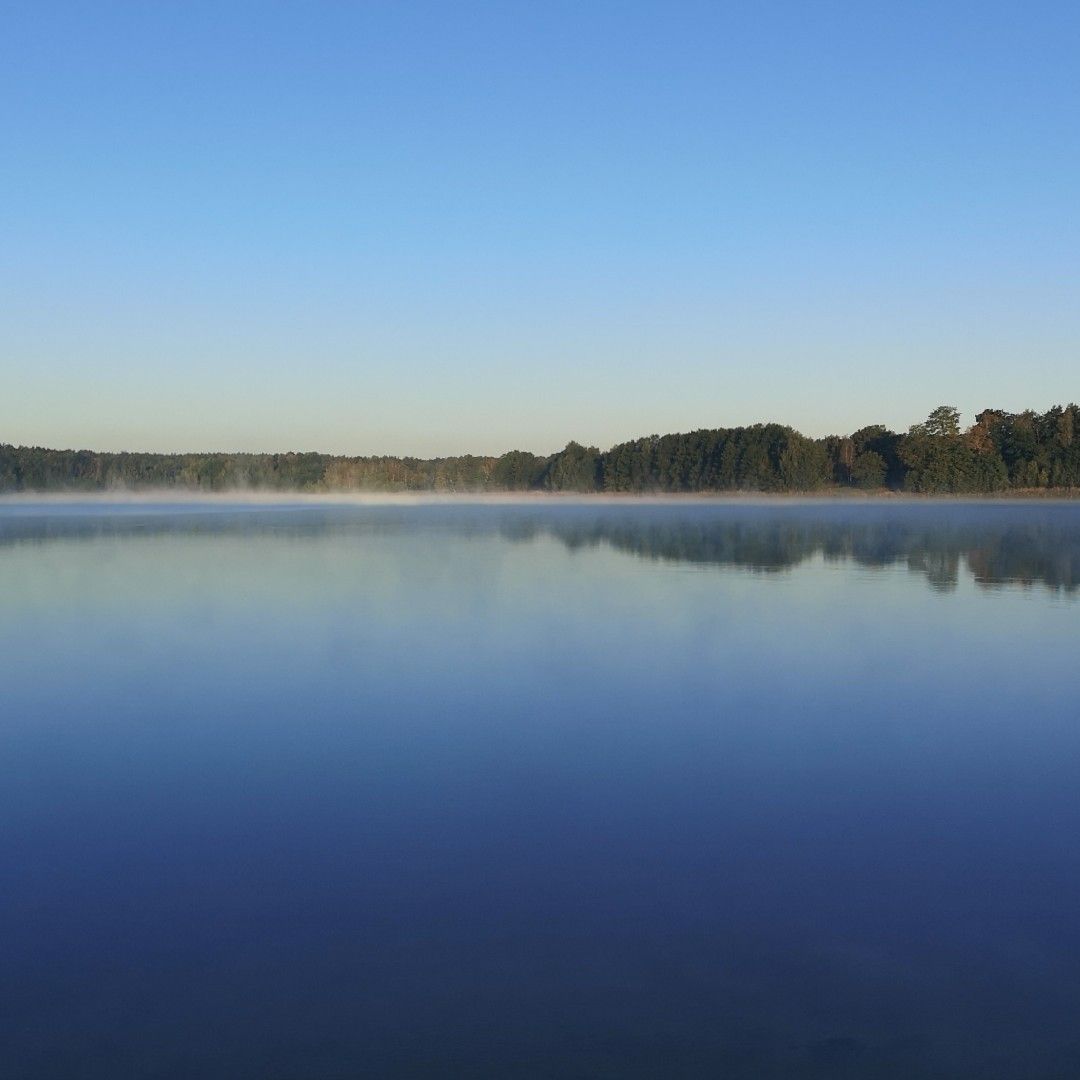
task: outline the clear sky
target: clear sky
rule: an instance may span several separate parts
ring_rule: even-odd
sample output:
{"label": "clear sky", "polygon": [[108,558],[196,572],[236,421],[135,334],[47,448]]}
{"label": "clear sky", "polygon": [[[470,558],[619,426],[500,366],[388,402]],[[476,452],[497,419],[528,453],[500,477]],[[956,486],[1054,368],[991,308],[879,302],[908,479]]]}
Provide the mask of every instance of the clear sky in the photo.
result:
{"label": "clear sky", "polygon": [[944,401],[962,409],[1039,407],[1080,398],[1080,3],[677,2],[305,3],[7,2],[0,6],[0,441],[104,449],[313,449],[352,453],[552,451],[571,438],[604,446],[635,435],[777,419],[815,436],[880,421],[902,430]]}

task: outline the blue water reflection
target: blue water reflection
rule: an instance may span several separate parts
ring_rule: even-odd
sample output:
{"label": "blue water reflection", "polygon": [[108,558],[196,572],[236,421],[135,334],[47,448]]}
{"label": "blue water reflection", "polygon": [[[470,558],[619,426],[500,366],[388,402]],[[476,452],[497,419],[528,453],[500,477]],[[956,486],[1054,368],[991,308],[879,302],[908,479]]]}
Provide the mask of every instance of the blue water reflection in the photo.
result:
{"label": "blue water reflection", "polygon": [[0,1042],[10,1077],[350,1078],[359,1076],[582,1077],[1062,1077],[1080,1075],[1080,729],[1080,506],[1067,504],[679,504],[290,507],[3,506],[0,510]]}

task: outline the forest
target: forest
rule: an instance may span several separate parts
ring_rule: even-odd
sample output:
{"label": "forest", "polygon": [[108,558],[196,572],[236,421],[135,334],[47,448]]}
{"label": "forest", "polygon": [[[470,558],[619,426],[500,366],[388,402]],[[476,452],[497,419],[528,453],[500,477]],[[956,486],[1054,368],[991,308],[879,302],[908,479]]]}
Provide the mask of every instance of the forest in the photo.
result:
{"label": "forest", "polygon": [[810,492],[844,488],[935,494],[964,494],[1080,489],[1080,405],[1053,406],[1044,413],[984,409],[969,428],[962,428],[957,408],[942,405],[902,434],[874,424],[846,436],[808,438],[788,426],[772,423],[643,437],[602,450],[574,442],[548,457],[516,449],[498,457],[470,455],[430,459],[381,456],[353,457],[311,453],[117,453],[0,445],[0,492],[97,492],[169,489],[191,492],[243,490],[289,492],[429,492],[452,493],[530,491],[610,493]]}

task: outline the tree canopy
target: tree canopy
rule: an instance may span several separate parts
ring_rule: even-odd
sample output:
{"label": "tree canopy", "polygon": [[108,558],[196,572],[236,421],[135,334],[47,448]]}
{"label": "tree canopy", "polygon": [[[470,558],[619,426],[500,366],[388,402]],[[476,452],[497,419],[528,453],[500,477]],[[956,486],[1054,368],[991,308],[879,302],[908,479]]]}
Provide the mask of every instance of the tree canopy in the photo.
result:
{"label": "tree canopy", "polygon": [[444,458],[350,457],[310,453],[252,454],[212,453],[190,454],[114,453],[0,445],[0,492],[90,491],[172,489],[191,491],[263,490],[284,492],[371,491],[481,492],[486,491],[627,492],[798,492],[847,487],[933,493],[987,493],[1014,490],[1080,488],[1080,406],[1051,407],[1045,414],[985,409],[965,431],[957,408],[943,404],[903,435],[876,424],[862,427],[850,435],[811,439],[787,426],[773,423],[641,437],[603,450],[572,441],[562,450],[547,457],[516,449],[498,457],[470,455]]}

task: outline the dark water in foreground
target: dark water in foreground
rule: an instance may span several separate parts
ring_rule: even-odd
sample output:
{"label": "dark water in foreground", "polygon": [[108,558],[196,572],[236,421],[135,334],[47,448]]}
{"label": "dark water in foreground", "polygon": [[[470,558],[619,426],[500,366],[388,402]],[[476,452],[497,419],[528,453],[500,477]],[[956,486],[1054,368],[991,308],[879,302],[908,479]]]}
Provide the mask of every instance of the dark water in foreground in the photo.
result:
{"label": "dark water in foreground", "polygon": [[1076,1078],[1080,1064],[1080,505],[798,504],[237,508],[0,506],[0,1076],[65,1078],[642,1077]]}

